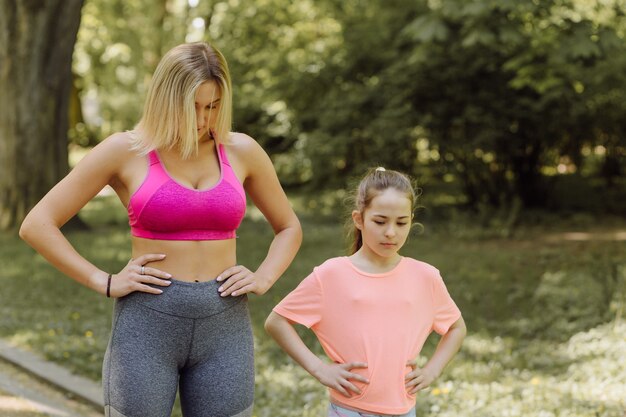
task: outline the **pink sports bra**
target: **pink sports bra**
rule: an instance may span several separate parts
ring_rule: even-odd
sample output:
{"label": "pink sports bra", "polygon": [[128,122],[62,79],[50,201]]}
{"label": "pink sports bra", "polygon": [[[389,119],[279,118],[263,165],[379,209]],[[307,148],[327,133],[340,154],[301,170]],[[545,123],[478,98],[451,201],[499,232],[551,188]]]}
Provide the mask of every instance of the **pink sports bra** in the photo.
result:
{"label": "pink sports bra", "polygon": [[217,183],[209,189],[203,190],[191,189],[176,182],[166,171],[156,151],[149,152],[149,168],[145,180],[130,198],[128,206],[129,222],[132,236],[150,239],[169,240],[221,240],[235,238],[237,229],[245,215],[246,203],[245,192],[228,161],[223,145],[219,143],[218,154],[221,175]]}

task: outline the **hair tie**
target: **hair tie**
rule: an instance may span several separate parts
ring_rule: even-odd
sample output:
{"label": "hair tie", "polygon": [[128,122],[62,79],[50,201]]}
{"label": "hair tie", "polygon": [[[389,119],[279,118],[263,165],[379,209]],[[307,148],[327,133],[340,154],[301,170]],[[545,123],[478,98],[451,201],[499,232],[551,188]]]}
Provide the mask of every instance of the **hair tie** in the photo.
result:
{"label": "hair tie", "polygon": [[383,167],[377,167],[375,170],[375,171],[384,172],[387,170]]}

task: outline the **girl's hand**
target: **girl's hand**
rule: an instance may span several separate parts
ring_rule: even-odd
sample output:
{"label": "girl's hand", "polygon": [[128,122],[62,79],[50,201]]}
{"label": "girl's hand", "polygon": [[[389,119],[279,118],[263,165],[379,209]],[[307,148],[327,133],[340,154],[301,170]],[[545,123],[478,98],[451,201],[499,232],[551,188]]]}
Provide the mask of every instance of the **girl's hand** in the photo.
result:
{"label": "girl's hand", "polygon": [[270,288],[271,284],[268,280],[265,280],[258,276],[242,265],[237,265],[224,270],[216,279],[218,282],[223,282],[223,283],[218,290],[221,296],[225,297],[229,295],[236,296],[242,295],[248,293],[254,293],[258,295],[262,295]]}
{"label": "girl's hand", "polygon": [[352,394],[348,390],[356,394],[361,394],[361,390],[349,381],[354,380],[366,383],[370,383],[367,379],[361,375],[350,372],[351,369],[356,368],[367,368],[367,363],[354,362],[341,364],[335,363],[330,364],[322,362],[319,368],[314,372],[314,376],[318,379],[320,383],[339,392],[346,397],[350,397]]}
{"label": "girl's hand", "polygon": [[[167,279],[171,278],[171,275],[155,268],[143,266],[147,263],[162,260],[166,257],[162,254],[145,254],[136,259],[131,259],[121,272],[112,276],[110,288],[110,297],[115,298],[125,296],[132,292],[137,291],[160,295],[164,291],[147,285],[150,284],[160,286],[168,286],[172,283]],[[105,289],[107,284],[105,283]]]}
{"label": "girl's hand", "polygon": [[406,381],[405,386],[409,394],[415,394],[420,391],[428,387],[436,380],[438,376],[434,372],[427,368],[421,368],[417,366],[417,359],[412,361],[408,361],[406,365],[411,367],[414,369],[406,375],[405,378]]}

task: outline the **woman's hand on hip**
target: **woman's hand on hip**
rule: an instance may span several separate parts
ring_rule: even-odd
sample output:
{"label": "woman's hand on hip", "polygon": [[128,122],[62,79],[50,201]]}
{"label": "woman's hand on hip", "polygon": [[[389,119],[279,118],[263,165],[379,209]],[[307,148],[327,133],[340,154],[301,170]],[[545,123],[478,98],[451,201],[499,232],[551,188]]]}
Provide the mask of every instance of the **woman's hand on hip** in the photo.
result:
{"label": "woman's hand on hip", "polygon": [[110,286],[110,297],[115,298],[125,296],[132,292],[139,291],[154,294],[160,294],[164,291],[160,289],[152,287],[148,284],[165,287],[171,285],[170,274],[152,267],[146,267],[145,264],[156,261],[164,260],[165,254],[146,254],[135,259],[131,259],[125,267],[118,273],[112,276]]}
{"label": "woman's hand on hip", "polygon": [[235,296],[239,296],[248,293],[254,293],[258,295],[262,295],[271,287],[271,283],[267,280],[257,275],[242,265],[236,265],[225,270],[217,277],[217,281],[223,283],[218,289],[221,296],[225,297],[230,295]]}

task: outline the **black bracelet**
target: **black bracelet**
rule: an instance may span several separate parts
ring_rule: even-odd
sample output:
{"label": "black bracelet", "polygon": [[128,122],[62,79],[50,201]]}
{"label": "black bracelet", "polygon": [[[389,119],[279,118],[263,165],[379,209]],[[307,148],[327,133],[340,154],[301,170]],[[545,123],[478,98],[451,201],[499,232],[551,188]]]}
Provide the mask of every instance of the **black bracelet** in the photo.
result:
{"label": "black bracelet", "polygon": [[107,282],[106,297],[109,298],[110,298],[110,288],[111,284],[112,274],[110,274],[109,273]]}

